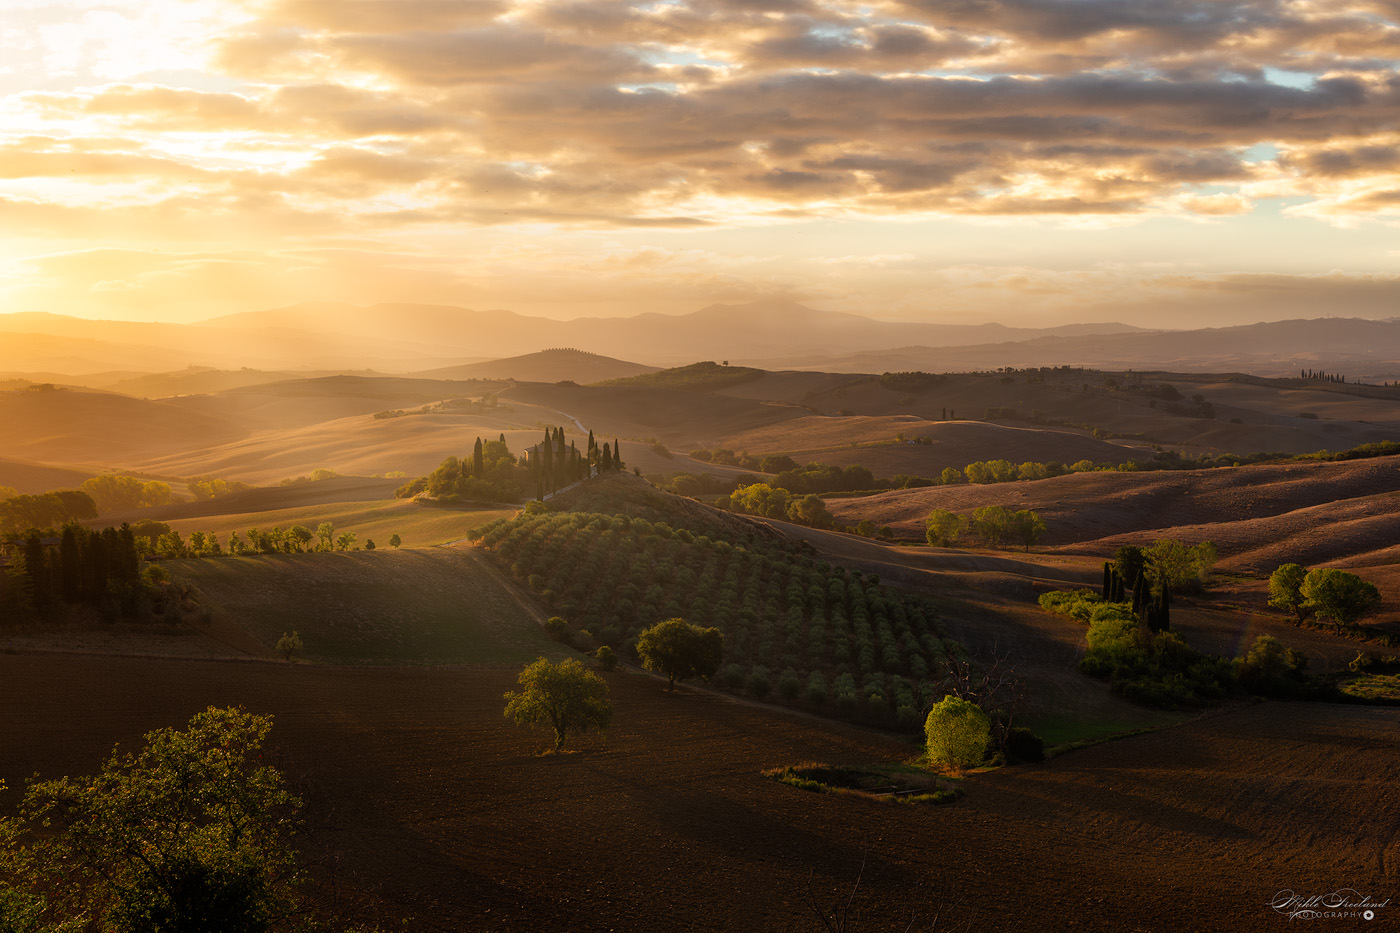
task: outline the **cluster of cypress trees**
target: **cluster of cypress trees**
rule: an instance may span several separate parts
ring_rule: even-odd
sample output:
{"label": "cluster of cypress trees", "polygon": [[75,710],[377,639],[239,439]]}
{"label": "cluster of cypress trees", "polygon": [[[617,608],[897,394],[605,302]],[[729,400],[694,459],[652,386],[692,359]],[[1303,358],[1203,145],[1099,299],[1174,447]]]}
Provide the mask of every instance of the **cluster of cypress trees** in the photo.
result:
{"label": "cluster of cypress trees", "polygon": [[1103,566],[1102,599],[1106,602],[1123,603],[1128,589],[1132,591],[1131,605],[1133,614],[1150,632],[1170,631],[1170,588],[1159,573],[1154,581],[1151,567],[1142,563],[1140,550],[1136,548],[1125,548],[1120,551],[1136,551],[1137,559],[1128,554],[1116,561],[1106,561]]}
{"label": "cluster of cypress trees", "polygon": [[622,471],[623,463],[620,453],[620,442],[615,439],[612,444],[604,443],[599,447],[591,430],[589,434],[586,453],[581,454],[572,440],[566,443],[563,427],[556,426],[545,430],[544,440],[526,451],[527,462],[535,479],[536,499],[542,500],[546,494],[552,494],[565,487],[590,476]]}
{"label": "cluster of cypress trees", "polygon": [[127,603],[139,595],[141,560],[136,539],[129,525],[95,531],[71,523],[64,526],[56,546],[33,529],[20,541],[9,548],[0,597],[0,617],[21,620],[51,613],[60,603],[98,605],[111,614],[127,611]]}
{"label": "cluster of cypress trees", "polygon": [[1301,378],[1311,380],[1330,383],[1345,384],[1346,380],[1345,374],[1325,373],[1317,370],[1305,369],[1301,371]]}

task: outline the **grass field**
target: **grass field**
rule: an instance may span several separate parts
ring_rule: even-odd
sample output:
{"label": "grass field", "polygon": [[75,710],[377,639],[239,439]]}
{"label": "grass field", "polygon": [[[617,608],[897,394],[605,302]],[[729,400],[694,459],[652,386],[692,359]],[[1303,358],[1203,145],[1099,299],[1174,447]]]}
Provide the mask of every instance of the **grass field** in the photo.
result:
{"label": "grass field", "polygon": [[194,585],[220,618],[240,625],[265,647],[273,647],[283,632],[299,631],[309,659],[339,662],[502,663],[526,662],[544,654],[559,654],[559,646],[544,636],[539,610],[516,597],[514,588],[471,549],[426,548],[165,561],[174,579]]}

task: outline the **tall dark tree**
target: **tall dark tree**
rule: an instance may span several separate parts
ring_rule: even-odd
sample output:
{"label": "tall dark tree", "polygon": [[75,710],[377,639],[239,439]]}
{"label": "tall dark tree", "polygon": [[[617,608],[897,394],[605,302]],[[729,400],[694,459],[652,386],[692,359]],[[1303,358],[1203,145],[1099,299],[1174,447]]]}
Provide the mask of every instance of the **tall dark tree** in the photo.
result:
{"label": "tall dark tree", "polygon": [[623,461],[620,452],[620,442],[616,437],[613,444],[613,469],[620,472],[623,468]]}
{"label": "tall dark tree", "polygon": [[77,530],[78,526],[69,523],[63,527],[59,550],[62,597],[66,602],[75,602],[80,598],[82,577],[81,552]]}
{"label": "tall dark tree", "polygon": [[36,608],[42,612],[52,604],[54,597],[54,575],[47,549],[38,531],[31,531],[24,541],[24,560],[33,589],[33,598]]}
{"label": "tall dark tree", "polygon": [[599,468],[600,473],[604,473],[611,472],[613,468],[612,463],[612,453],[610,445],[606,441],[603,445]]}
{"label": "tall dark tree", "polygon": [[482,438],[477,437],[473,452],[472,463],[473,475],[478,478],[484,478],[484,459]]}

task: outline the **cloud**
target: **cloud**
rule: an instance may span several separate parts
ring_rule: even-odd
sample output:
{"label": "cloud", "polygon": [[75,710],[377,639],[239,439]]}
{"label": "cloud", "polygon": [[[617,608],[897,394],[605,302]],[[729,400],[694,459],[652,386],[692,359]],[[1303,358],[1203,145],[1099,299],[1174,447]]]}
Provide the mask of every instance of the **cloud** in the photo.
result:
{"label": "cloud", "polygon": [[[625,4],[609,0],[201,0],[179,27],[179,74],[150,70],[149,44],[129,68],[0,98],[9,131],[0,131],[0,220],[11,234],[234,248],[272,236],[302,246],[341,236],[410,241],[449,230],[530,226],[542,230],[684,230],[817,219],[954,217],[1012,225],[1038,219],[1069,227],[1167,217],[1227,223],[1271,199],[1286,198],[1288,215],[1341,224],[1400,219],[1400,9],[1380,0],[1347,5],[1310,0],[798,0],[760,4],[731,0]],[[100,20],[65,24],[93,42]],[[123,30],[141,22],[138,4],[124,3]],[[861,255],[845,244],[835,256]]]}

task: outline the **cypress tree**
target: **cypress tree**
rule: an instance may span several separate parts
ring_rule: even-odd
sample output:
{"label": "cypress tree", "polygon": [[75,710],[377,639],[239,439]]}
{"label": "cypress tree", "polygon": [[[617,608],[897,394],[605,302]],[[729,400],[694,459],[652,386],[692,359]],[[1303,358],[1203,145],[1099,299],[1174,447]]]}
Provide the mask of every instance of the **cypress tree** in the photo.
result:
{"label": "cypress tree", "polygon": [[602,454],[600,462],[600,474],[612,471],[612,455],[610,446],[605,442],[602,449]]}
{"label": "cypress tree", "polygon": [[24,543],[24,558],[26,569],[32,585],[33,602],[37,609],[42,612],[53,602],[53,575],[46,549],[38,532],[31,531]]}
{"label": "cypress tree", "polygon": [[65,602],[76,602],[81,594],[82,569],[80,548],[74,524],[64,525],[59,549],[62,595]]}
{"label": "cypress tree", "polygon": [[613,447],[613,469],[616,471],[621,471],[623,467],[623,461],[620,454],[620,441],[615,437]]}
{"label": "cypress tree", "polygon": [[115,574],[118,580],[124,583],[133,584],[139,580],[141,559],[136,547],[135,537],[129,523],[124,523],[118,531],[120,546],[117,552],[119,557],[115,563]]}
{"label": "cypress tree", "polygon": [[472,463],[473,475],[478,478],[484,478],[484,453],[482,440],[479,436],[476,440],[473,453]]}
{"label": "cypress tree", "polygon": [[1114,572],[1112,563],[1106,560],[1103,565],[1103,579],[1101,591],[1101,598],[1105,601],[1110,601],[1113,594],[1113,580]]}

